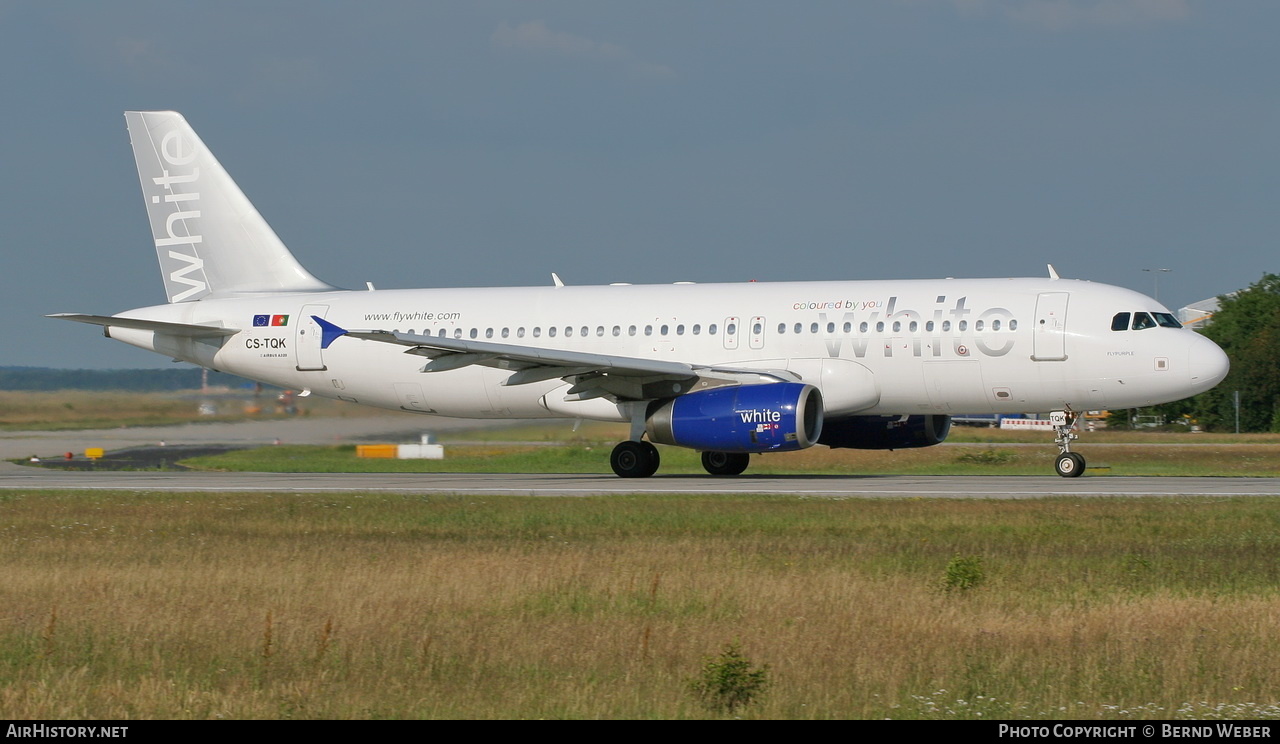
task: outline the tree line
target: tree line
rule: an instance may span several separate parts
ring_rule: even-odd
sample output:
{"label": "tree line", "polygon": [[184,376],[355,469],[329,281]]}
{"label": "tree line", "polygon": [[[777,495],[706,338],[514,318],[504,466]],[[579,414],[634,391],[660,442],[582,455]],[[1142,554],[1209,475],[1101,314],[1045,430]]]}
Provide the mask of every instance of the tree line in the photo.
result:
{"label": "tree line", "polygon": [[1230,358],[1231,369],[1226,379],[1213,389],[1189,399],[1145,409],[1168,420],[1189,416],[1209,431],[1236,431],[1238,410],[1240,432],[1280,432],[1280,275],[1268,273],[1248,288],[1236,293],[1219,297],[1220,308],[1201,332],[1220,346]]}
{"label": "tree line", "polygon": [[[202,382],[202,370],[198,368],[154,369],[123,369],[107,370],[77,369],[73,370],[29,367],[0,367],[0,390],[17,391],[93,390],[100,391],[161,392],[200,389]],[[238,376],[210,371],[207,378],[211,386],[228,387],[240,387],[251,383]]]}

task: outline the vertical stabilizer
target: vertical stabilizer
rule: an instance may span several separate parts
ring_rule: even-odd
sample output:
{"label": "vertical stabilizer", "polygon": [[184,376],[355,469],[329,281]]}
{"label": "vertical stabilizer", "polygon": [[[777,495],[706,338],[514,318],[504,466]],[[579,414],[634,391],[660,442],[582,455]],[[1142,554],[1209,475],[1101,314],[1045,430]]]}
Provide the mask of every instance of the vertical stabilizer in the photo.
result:
{"label": "vertical stabilizer", "polygon": [[126,119],[168,300],[173,303],[199,300],[207,296],[259,292],[300,292],[332,290],[300,265],[178,112],[125,112]]}

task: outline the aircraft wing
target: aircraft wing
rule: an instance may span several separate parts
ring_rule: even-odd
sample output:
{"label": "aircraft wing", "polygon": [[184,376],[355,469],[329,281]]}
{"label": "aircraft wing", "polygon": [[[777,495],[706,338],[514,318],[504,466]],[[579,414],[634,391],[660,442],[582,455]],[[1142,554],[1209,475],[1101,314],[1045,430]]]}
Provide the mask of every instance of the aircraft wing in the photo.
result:
{"label": "aircraft wing", "polygon": [[46,316],[52,318],[61,319],[109,327],[118,327],[152,331],[175,336],[197,338],[230,336],[238,333],[240,329],[122,317],[69,313],[60,313]]}
{"label": "aircraft wing", "polygon": [[573,384],[565,398],[573,401],[605,396],[615,400],[647,400],[672,396],[691,391],[695,383],[706,382],[711,386],[797,380],[797,376],[785,370],[746,369],[554,349],[379,330],[346,330],[318,316],[311,317],[322,329],[322,349],[342,336],[409,347],[404,352],[429,358],[421,372],[436,372],[477,365],[513,371],[503,385],[519,385],[559,378]]}

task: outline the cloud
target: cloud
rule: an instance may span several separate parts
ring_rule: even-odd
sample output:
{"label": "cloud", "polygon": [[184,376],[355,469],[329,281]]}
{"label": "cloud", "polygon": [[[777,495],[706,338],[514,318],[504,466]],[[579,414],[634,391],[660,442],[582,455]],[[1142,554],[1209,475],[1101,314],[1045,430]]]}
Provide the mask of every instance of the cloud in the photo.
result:
{"label": "cloud", "polygon": [[622,46],[606,42],[600,42],[565,32],[550,30],[542,20],[525,21],[513,27],[504,22],[491,36],[491,44],[496,47],[538,54],[549,54],[567,58],[614,64],[642,77],[664,77],[673,75],[674,71],[667,66],[651,63],[641,59]]}
{"label": "cloud", "polygon": [[[1161,23],[1183,21],[1192,14],[1188,0],[945,0],[963,15],[976,15],[986,13],[997,13],[1017,23],[1058,31],[1084,27],[1136,28]],[[919,0],[906,0],[917,4]]]}
{"label": "cloud", "polygon": [[1003,10],[1010,19],[1053,30],[1062,30],[1085,26],[1099,26],[1117,28],[1143,27],[1156,23],[1181,21],[1190,16],[1190,8],[1186,0],[1103,0],[1091,2],[1082,2],[1078,0],[1038,0],[1008,6]]}

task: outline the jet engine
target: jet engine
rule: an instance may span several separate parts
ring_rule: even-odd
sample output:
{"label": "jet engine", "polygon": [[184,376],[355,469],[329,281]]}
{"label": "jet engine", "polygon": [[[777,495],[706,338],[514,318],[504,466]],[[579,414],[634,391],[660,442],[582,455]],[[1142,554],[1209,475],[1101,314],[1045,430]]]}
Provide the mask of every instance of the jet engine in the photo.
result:
{"label": "jet engine", "polygon": [[650,441],[708,451],[736,453],[754,453],[805,449],[818,442],[823,426],[822,393],[813,385],[791,382],[780,382],[719,388],[691,393],[675,398],[651,403],[645,427]]}
{"label": "jet engine", "polygon": [[855,416],[827,421],[818,442],[833,448],[876,449],[901,449],[925,447],[942,443],[950,432],[951,420],[949,415],[911,415],[907,416]]}

